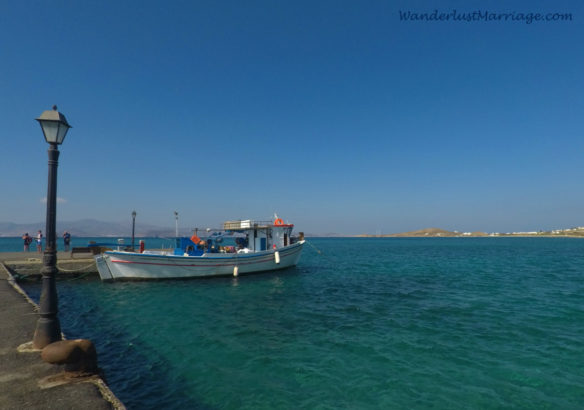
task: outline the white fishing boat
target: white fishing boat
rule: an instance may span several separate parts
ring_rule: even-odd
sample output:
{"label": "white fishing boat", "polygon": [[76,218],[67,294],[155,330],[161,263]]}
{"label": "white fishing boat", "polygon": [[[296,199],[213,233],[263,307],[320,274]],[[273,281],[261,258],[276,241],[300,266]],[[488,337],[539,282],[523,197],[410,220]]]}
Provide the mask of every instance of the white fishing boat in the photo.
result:
{"label": "white fishing boat", "polygon": [[[225,222],[222,230],[202,230],[207,236],[198,237],[198,231],[190,238],[176,238],[176,246],[174,250],[164,251],[148,251],[141,248],[139,252],[131,251],[106,251],[102,254],[95,256],[97,268],[101,279],[105,281],[136,279],[160,279],[228,276],[289,268],[297,264],[301,255],[304,242],[303,232],[296,237],[291,235],[294,225],[286,223],[277,217],[273,222],[245,220]],[[234,245],[223,245],[230,238]]]}

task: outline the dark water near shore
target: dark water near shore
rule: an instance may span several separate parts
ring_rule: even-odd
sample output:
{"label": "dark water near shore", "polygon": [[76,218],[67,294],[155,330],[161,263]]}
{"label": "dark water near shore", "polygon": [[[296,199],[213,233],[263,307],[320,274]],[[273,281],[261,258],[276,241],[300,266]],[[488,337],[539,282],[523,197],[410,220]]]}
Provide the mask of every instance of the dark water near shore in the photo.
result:
{"label": "dark water near shore", "polygon": [[[305,248],[299,267],[284,271],[234,278],[179,281],[104,283],[94,280],[61,280],[58,284],[62,328],[69,338],[91,338],[98,347],[100,364],[114,393],[130,408],[277,409],[305,408],[334,409],[436,408],[441,409],[495,408],[584,409],[584,240],[567,238],[432,238],[414,239],[389,238],[385,239],[314,239]],[[39,294],[38,283],[24,287],[35,297]]]}

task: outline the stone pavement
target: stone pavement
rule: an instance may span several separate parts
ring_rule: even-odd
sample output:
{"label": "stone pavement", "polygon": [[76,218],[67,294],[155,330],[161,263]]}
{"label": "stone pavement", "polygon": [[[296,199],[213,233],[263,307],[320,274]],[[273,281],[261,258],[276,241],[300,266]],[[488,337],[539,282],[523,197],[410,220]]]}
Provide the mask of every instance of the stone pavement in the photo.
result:
{"label": "stone pavement", "polygon": [[[52,365],[42,361],[39,351],[30,351],[37,320],[36,308],[24,294],[19,293],[19,286],[13,287],[12,277],[0,261],[0,409],[57,409],[61,410],[74,409],[124,409],[123,404],[117,400],[102,380],[97,377],[76,380],[63,378],[63,366]],[[29,352],[20,352],[28,347]]]}

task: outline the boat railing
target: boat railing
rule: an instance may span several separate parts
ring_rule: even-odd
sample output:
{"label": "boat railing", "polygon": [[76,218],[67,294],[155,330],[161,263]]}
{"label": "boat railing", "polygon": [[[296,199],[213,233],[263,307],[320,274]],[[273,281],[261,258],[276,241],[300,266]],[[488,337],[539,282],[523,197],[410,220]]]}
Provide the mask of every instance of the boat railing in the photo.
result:
{"label": "boat railing", "polygon": [[228,221],[224,222],[223,227],[224,230],[238,230],[256,228],[265,228],[273,226],[273,221],[266,221],[244,220],[238,220],[234,221]]}

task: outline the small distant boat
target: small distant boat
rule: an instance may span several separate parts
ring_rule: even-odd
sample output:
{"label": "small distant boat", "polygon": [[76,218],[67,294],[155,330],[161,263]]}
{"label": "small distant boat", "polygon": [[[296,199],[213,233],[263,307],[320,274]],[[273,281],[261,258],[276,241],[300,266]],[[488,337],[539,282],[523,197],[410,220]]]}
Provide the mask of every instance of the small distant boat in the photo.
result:
{"label": "small distant boat", "polygon": [[[222,230],[202,230],[207,236],[198,237],[198,228],[191,238],[176,238],[176,248],[170,251],[148,251],[141,248],[139,252],[131,251],[106,251],[102,254],[95,256],[97,268],[101,279],[105,281],[119,280],[168,279],[222,276],[236,276],[242,274],[283,269],[295,266],[298,262],[305,242],[303,233],[292,237],[293,224],[287,224],[279,217],[272,221],[264,221],[242,220],[225,222]],[[234,245],[223,245],[225,237],[232,237]]]}

